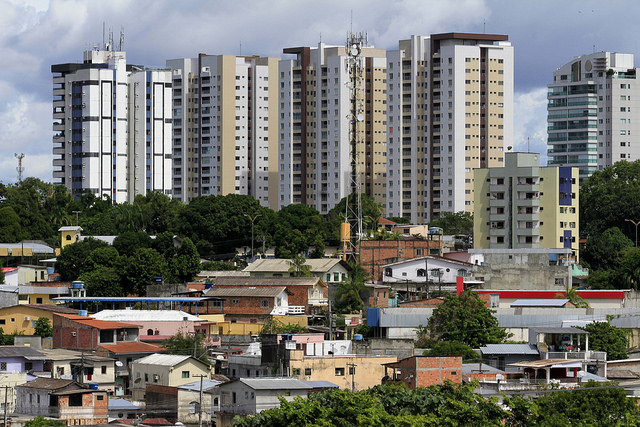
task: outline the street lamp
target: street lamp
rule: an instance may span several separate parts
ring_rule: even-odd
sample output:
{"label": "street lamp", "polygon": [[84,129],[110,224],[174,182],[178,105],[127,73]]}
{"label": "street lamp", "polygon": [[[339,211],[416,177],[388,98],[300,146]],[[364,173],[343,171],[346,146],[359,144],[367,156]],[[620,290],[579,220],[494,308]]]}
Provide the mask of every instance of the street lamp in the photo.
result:
{"label": "street lamp", "polygon": [[256,214],[252,216],[248,214],[244,214],[244,216],[248,217],[250,219],[251,223],[251,258],[253,258],[254,248],[254,224],[257,218],[263,215],[259,214]]}
{"label": "street lamp", "polygon": [[639,221],[635,221],[630,219],[625,219],[626,222],[631,222],[635,227],[635,247],[638,247],[638,225],[640,225],[640,219]]}

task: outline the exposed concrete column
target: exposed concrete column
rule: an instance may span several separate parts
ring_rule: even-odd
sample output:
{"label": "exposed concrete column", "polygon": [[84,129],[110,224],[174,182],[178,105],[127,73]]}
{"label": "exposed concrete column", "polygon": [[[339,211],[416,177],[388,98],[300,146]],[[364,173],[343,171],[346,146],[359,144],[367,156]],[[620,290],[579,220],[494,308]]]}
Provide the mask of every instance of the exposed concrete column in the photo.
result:
{"label": "exposed concrete column", "polygon": [[546,383],[549,384],[550,382],[550,373],[551,367],[547,367],[545,368],[546,374]]}

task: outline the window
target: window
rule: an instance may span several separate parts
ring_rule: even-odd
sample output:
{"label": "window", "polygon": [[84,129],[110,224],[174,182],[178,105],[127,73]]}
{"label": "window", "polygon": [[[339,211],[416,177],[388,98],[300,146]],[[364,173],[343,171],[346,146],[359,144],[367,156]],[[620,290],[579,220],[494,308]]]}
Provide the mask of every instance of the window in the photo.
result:
{"label": "window", "polygon": [[239,300],[237,299],[233,299],[232,302],[234,304],[238,304],[239,302]]}
{"label": "window", "polygon": [[345,369],[343,368],[335,368],[335,376],[344,376],[345,374]]}
{"label": "window", "polygon": [[104,396],[103,395],[100,395],[96,396],[96,398],[99,402],[100,401],[104,400]]}
{"label": "window", "polygon": [[31,362],[25,362],[25,370],[28,371],[32,370],[33,368],[33,363]]}
{"label": "window", "polygon": [[292,368],[292,376],[299,376],[301,372],[300,368]]}
{"label": "window", "polygon": [[261,307],[264,308],[268,308],[269,306],[269,301],[265,299],[261,300]]}
{"label": "window", "polygon": [[182,371],[182,378],[190,378],[190,372],[188,371]]}
{"label": "window", "polygon": [[101,368],[101,374],[103,374],[103,375],[107,373],[107,367],[106,365],[102,365]]}
{"label": "window", "polygon": [[149,381],[148,373],[146,373],[144,374],[145,382],[147,382]]}
{"label": "window", "polygon": [[310,376],[312,371],[311,368],[305,368],[305,374],[306,376]]}

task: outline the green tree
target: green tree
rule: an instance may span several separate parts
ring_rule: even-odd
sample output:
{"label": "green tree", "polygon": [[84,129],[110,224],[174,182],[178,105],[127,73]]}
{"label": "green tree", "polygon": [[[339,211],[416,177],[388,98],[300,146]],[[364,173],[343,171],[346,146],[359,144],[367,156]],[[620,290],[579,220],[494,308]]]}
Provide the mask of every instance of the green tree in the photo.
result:
{"label": "green tree", "polygon": [[0,241],[8,243],[15,243],[20,241],[27,237],[25,233],[23,232],[19,217],[11,206],[5,206],[0,209]]}
{"label": "green tree", "polygon": [[629,238],[634,238],[635,228],[630,222],[625,222],[625,219],[640,220],[640,161],[629,162],[625,161],[620,161],[600,171],[595,171],[580,187],[580,230],[591,237],[602,234],[605,230],[616,227],[624,231]]}
{"label": "green tree", "polygon": [[39,335],[43,338],[52,337],[53,333],[53,329],[50,320],[46,317],[39,317],[36,322],[35,327],[35,335]]}
{"label": "green tree", "polygon": [[200,271],[233,271],[237,269],[235,265],[229,263],[217,261],[210,261],[203,264]]}
{"label": "green tree", "polygon": [[309,329],[305,327],[296,323],[285,323],[273,318],[269,318],[264,321],[262,330],[260,334],[292,334],[307,333]]}
{"label": "green tree", "polygon": [[633,247],[634,243],[621,232],[619,228],[615,227],[606,230],[598,235],[591,235],[587,240],[585,249],[582,253],[582,261],[586,263],[590,268],[595,270],[606,269],[611,269],[615,267],[617,263],[619,254],[623,249]]}
{"label": "green tree", "polygon": [[311,271],[310,269],[310,265],[306,264],[306,258],[299,254],[293,257],[289,262],[290,267],[288,271],[292,277],[312,277]]}
{"label": "green tree", "polygon": [[167,263],[163,256],[153,249],[149,248],[141,248],[136,250],[132,256],[128,258],[123,279],[123,288],[126,293],[132,293],[136,295],[142,296],[146,295],[146,287],[153,283],[154,277],[165,277],[167,272]]}
{"label": "green tree", "polygon": [[[379,220],[384,210],[383,206],[372,197],[363,193],[361,196],[361,208],[363,229],[373,233],[378,230]],[[346,203],[353,204],[353,197],[350,195],[347,197],[343,197],[327,215],[329,229],[328,238],[333,241],[339,241],[340,237],[340,224],[344,223],[346,211]],[[353,205],[350,210],[353,211]],[[354,215],[350,214],[352,218]]]}
{"label": "green tree", "polygon": [[569,302],[573,304],[576,308],[589,308],[590,306],[588,302],[579,295],[577,287],[570,287],[567,284],[565,291],[562,293],[558,293],[555,298],[569,299]]}
{"label": "green tree", "polygon": [[28,421],[24,424],[24,427],[66,427],[67,424],[65,422],[51,419],[47,419],[42,416],[36,416],[36,417]]}
{"label": "green tree", "polygon": [[66,246],[61,252],[60,256],[57,257],[56,268],[58,273],[60,273],[62,281],[69,281],[76,280],[80,272],[84,270],[84,264],[87,258],[92,251],[98,248],[105,248],[109,246],[108,243],[92,238],[88,238],[83,240]]}
{"label": "green tree", "polygon": [[210,364],[210,362],[207,356],[207,352],[203,344],[204,336],[201,334],[194,335],[188,334],[184,334],[181,330],[178,333],[164,341],[163,345],[167,354],[180,355],[187,355],[194,356],[205,363]]}
{"label": "green tree", "polygon": [[194,276],[200,272],[201,268],[200,257],[196,248],[190,238],[184,238],[176,251],[176,256],[171,259],[169,264],[171,272],[177,281],[184,282],[192,280]]}
{"label": "green tree", "polygon": [[116,248],[112,246],[105,247],[101,247],[93,250],[85,259],[81,268],[81,273],[86,273],[91,272],[101,267],[105,267],[114,268],[120,266],[121,262],[121,258]]}
{"label": "green tree", "polygon": [[441,212],[438,218],[429,223],[429,227],[438,227],[443,229],[443,233],[448,235],[452,234],[469,235],[473,235],[473,216],[470,212],[461,211],[456,213],[446,212]]}
{"label": "green tree", "polygon": [[117,250],[119,254],[126,256],[132,256],[137,249],[144,248],[152,248],[152,239],[146,232],[140,231],[135,232],[129,231],[120,234],[113,240],[113,247]]}
{"label": "green tree", "polygon": [[[457,341],[476,348],[486,344],[503,342],[509,336],[505,330],[498,325],[498,321],[492,314],[496,312],[488,308],[476,292],[467,291],[459,295],[447,295],[434,311],[428,322],[427,328],[423,331],[429,334],[427,338],[434,343],[441,341]],[[423,339],[426,337],[418,337]]]}
{"label": "green tree", "polygon": [[273,232],[276,257],[292,259],[296,254],[303,253],[307,253],[310,247],[322,243],[326,240],[326,234],[327,224],[325,220],[316,209],[302,204],[291,204],[281,209],[272,219],[270,226]]}
{"label": "green tree", "polygon": [[370,278],[367,271],[359,264],[355,263],[350,263],[351,270],[348,274],[347,278],[340,283],[333,297],[335,304],[335,312],[345,314],[358,312],[364,308],[364,304],[363,295],[367,289],[365,285],[366,281]]}
{"label": "green tree", "polygon": [[612,326],[608,322],[595,322],[579,328],[589,332],[589,346],[591,350],[598,351],[607,351],[607,360],[616,360],[627,359],[627,354],[626,350],[628,345],[628,339],[624,330]]}
{"label": "green tree", "polygon": [[479,361],[481,356],[469,346],[460,342],[454,341],[440,341],[432,346],[431,349],[423,351],[423,355],[428,356],[439,356],[443,357],[454,356],[461,356],[464,363]]}
{"label": "green tree", "polygon": [[96,267],[81,274],[77,279],[84,282],[87,295],[94,297],[118,297],[123,296],[124,292],[122,284],[122,279],[119,273],[120,269],[116,267],[110,267],[103,265],[97,265]]}

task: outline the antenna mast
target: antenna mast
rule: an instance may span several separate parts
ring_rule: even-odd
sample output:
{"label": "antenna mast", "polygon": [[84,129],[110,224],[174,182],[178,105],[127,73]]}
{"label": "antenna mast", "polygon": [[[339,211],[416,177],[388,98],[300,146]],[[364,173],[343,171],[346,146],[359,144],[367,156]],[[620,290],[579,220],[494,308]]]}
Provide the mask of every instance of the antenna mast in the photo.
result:
{"label": "antenna mast", "polygon": [[22,173],[24,172],[24,168],[22,165],[22,161],[25,156],[25,154],[23,153],[19,154],[19,156],[16,152],[14,155],[18,160],[18,166],[16,169],[18,173],[18,182],[21,183],[22,181]]}
{"label": "antenna mast", "polygon": [[362,144],[360,126],[364,119],[363,112],[363,107],[361,99],[362,93],[362,82],[364,71],[364,61],[361,55],[362,49],[366,44],[366,37],[362,33],[356,34],[350,32],[347,38],[345,49],[348,56],[346,67],[350,77],[350,100],[351,110],[349,115],[350,127],[350,164],[351,168],[350,177],[351,201],[347,195],[345,211],[345,219],[343,239],[343,250],[346,258],[348,252],[354,260],[358,255],[358,247],[362,234],[361,182],[360,177],[360,158],[358,150]]}

